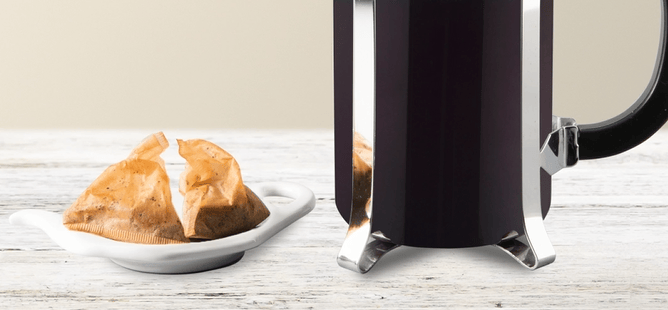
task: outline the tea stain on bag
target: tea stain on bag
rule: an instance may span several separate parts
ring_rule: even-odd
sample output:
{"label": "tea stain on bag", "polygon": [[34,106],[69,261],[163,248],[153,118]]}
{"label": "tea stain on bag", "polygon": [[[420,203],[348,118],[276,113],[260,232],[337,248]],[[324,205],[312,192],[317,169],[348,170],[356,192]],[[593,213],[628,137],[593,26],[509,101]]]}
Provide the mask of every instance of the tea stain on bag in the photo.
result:
{"label": "tea stain on bag", "polygon": [[236,160],[227,152],[218,146],[208,141],[199,139],[185,141],[177,140],[179,147],[179,154],[186,159],[185,171],[180,175],[179,190],[184,197],[183,214],[183,221],[185,236],[193,241],[217,239],[247,231],[255,227],[269,216],[269,211],[259,198],[247,187],[243,183],[240,169]]}
{"label": "tea stain on bag", "polygon": [[172,203],[172,198],[164,162],[160,156],[169,145],[163,133],[159,132],[148,137],[132,150],[128,158],[107,168],[63,214],[63,224],[70,230],[88,232],[119,241],[148,244],[184,243],[189,241],[184,234],[182,225]]}

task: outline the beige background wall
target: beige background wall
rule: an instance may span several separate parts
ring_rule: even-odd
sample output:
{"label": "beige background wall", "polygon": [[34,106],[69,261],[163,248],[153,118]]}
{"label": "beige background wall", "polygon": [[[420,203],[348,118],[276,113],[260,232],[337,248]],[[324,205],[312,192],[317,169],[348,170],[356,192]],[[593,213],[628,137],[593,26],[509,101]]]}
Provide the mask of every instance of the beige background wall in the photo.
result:
{"label": "beige background wall", "polygon": [[[332,17],[330,0],[217,0],[213,1],[127,0],[28,0],[16,1],[0,0],[0,128],[173,128],[177,127],[218,128],[331,128],[333,124],[331,49]],[[660,0],[555,0],[555,114],[574,117],[581,123],[599,121],[622,111],[638,97],[648,82],[656,54],[660,23]]]}

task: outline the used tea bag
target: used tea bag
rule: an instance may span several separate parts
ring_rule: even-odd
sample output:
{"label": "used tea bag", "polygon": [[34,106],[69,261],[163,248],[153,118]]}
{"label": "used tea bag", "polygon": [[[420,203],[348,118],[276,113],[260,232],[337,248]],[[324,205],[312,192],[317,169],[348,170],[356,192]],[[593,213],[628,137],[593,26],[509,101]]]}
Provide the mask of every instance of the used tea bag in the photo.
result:
{"label": "used tea bag", "polygon": [[164,135],[160,132],[148,137],[132,150],[128,158],[107,168],[63,214],[63,223],[68,229],[92,233],[115,240],[134,243],[155,244],[181,243],[189,241],[183,234],[183,228],[173,206],[168,176],[160,155],[169,145]]}
{"label": "used tea bag", "polygon": [[194,240],[201,239],[207,240],[220,238],[243,232],[252,229],[269,216],[269,211],[258,197],[248,188],[243,183],[240,169],[235,159],[227,152],[213,143],[204,140],[197,139],[188,141],[177,140],[179,147],[179,154],[187,161],[185,171],[180,175],[179,190],[184,197],[183,214],[183,220],[185,236]]}

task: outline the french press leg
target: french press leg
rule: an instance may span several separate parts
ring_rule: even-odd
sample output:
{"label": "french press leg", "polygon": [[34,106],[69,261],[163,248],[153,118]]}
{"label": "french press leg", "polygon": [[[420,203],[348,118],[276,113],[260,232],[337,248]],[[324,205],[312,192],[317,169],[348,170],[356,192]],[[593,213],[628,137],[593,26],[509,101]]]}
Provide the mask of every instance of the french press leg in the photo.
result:
{"label": "french press leg", "polygon": [[354,81],[353,102],[353,131],[351,137],[353,148],[354,164],[357,168],[353,167],[353,199],[348,231],[337,259],[340,266],[361,273],[367,273],[383,255],[398,246],[390,241],[380,232],[372,232],[373,196],[373,186],[375,139],[375,23],[374,0],[355,0],[354,6],[353,53],[353,77]]}
{"label": "french press leg", "polygon": [[[521,235],[514,231],[505,236],[496,246],[503,250],[529,269],[537,269],[554,261],[555,253],[545,231],[542,218],[540,202],[540,189],[533,187],[528,183],[523,183],[523,209],[525,234]],[[573,119],[553,116],[552,131],[542,146],[539,159],[543,170],[553,175],[562,169],[574,166],[579,161],[579,147],[577,141],[579,134],[579,129]],[[523,174],[523,182],[532,180],[530,175],[527,179]],[[528,166],[522,169],[531,169]]]}
{"label": "french press leg", "polygon": [[[540,151],[537,147],[541,137],[539,136],[540,100],[540,0],[523,0],[522,9],[522,106],[522,203],[524,234],[520,235],[516,232],[509,233],[497,246],[509,254],[519,262],[529,269],[536,269],[549,264],[555,260],[556,254],[546,232],[541,209],[540,170],[545,169],[548,173],[553,174],[567,165],[561,165],[561,161],[574,164],[577,160],[577,144],[576,139],[566,139],[574,134],[577,138],[577,128],[573,120],[553,117],[553,131],[550,135]],[[576,161],[570,160],[569,155],[575,156]]]}

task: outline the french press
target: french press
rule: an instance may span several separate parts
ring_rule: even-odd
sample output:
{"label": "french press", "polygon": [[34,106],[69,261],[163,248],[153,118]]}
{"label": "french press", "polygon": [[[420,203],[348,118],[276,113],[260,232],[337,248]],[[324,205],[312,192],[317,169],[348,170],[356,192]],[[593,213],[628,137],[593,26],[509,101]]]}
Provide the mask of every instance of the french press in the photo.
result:
{"label": "french press", "polygon": [[[668,71],[665,67],[667,0],[662,1],[662,38],[651,82],[635,104],[619,116],[600,123],[580,125],[572,119],[553,116],[552,111],[553,0],[334,0],[335,166],[336,206],[349,227],[337,260],[342,267],[365,273],[387,252],[400,245],[440,248],[453,248],[495,245],[532,270],[554,262],[555,253],[542,222],[550,209],[551,176],[561,169],[575,165],[577,161],[616,155],[640,144],[657,131],[668,119]],[[353,136],[366,139],[370,153],[370,174],[354,173],[351,155],[360,150],[353,146]]]}

